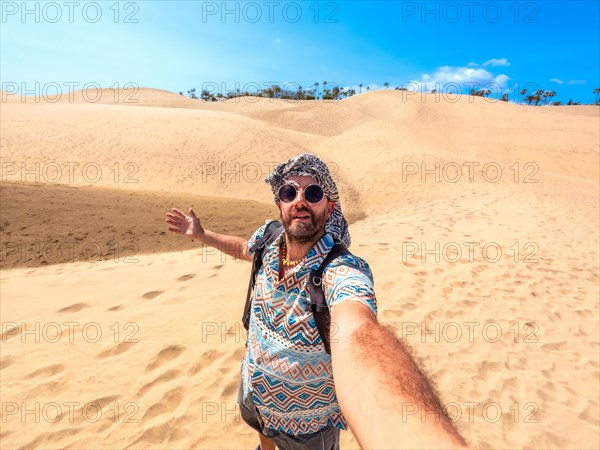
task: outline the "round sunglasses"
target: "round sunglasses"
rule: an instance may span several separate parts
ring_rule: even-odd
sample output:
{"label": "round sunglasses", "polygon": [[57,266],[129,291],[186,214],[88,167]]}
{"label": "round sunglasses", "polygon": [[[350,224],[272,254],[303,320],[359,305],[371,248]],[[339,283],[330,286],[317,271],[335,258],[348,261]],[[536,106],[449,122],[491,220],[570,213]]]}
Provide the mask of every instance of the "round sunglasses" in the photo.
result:
{"label": "round sunglasses", "polygon": [[315,204],[320,202],[324,196],[324,192],[320,185],[312,184],[303,189],[297,189],[294,185],[290,184],[284,184],[279,190],[278,195],[279,199],[285,203],[290,203],[295,200],[298,190],[302,191],[305,198],[307,202]]}

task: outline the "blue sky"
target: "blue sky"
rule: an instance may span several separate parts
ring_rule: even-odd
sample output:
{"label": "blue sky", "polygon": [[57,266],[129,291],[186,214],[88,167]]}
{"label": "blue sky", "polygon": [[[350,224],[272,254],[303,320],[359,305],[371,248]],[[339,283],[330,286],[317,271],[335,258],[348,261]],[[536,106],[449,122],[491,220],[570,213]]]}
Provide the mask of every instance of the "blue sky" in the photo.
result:
{"label": "blue sky", "polygon": [[319,2],[258,1],[254,2],[147,1],[43,2],[2,1],[0,41],[0,79],[4,90],[34,91],[58,84],[67,93],[69,83],[96,83],[104,87],[133,83],[139,86],[186,92],[190,88],[228,91],[272,84],[309,87],[317,81],[344,87],[382,88],[384,82],[413,89],[438,89],[456,92],[457,87],[488,87],[495,93],[508,92],[511,100],[521,98],[516,92],[524,87],[557,91],[554,100],[592,102],[594,88],[600,87],[600,10],[598,1],[519,1],[502,2],[473,1],[410,2],[361,2],[357,1]]}

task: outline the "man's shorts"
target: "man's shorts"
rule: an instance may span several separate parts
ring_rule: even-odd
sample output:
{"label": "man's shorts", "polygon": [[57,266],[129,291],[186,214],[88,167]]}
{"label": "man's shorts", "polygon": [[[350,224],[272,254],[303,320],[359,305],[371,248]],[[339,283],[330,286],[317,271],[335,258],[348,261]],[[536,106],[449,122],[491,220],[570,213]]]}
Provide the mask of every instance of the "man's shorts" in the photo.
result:
{"label": "man's shorts", "polygon": [[313,434],[306,434],[294,436],[272,429],[265,427],[261,417],[253,401],[252,394],[243,399],[243,389],[241,384],[238,395],[238,402],[242,418],[252,428],[271,439],[275,442],[279,450],[339,450],[339,443],[340,429],[336,427],[326,427]]}

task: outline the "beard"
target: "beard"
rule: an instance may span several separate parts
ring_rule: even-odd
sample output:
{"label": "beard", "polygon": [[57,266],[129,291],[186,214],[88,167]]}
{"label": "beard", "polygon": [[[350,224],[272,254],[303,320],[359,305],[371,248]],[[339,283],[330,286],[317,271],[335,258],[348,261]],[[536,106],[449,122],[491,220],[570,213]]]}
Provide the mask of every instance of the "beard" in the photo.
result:
{"label": "beard", "polygon": [[[290,210],[288,215],[281,217],[284,228],[290,242],[294,242],[302,244],[309,242],[316,242],[325,231],[325,226],[327,219],[328,212],[326,208],[321,214],[316,214],[305,208],[300,209]],[[309,215],[309,221],[305,222],[293,222],[293,216],[297,214]]]}

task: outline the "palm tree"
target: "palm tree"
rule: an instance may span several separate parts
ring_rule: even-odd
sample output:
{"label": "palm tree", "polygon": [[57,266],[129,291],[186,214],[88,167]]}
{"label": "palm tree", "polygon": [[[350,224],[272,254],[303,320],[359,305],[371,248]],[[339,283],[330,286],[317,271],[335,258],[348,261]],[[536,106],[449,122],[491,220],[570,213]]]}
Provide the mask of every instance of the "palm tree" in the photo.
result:
{"label": "palm tree", "polygon": [[594,90],[594,94],[596,94],[595,103],[596,104],[600,104],[600,88],[595,88]]}
{"label": "palm tree", "polygon": [[366,90],[367,89],[368,92],[370,90],[370,86],[367,86]]}
{"label": "palm tree", "polygon": [[384,87],[386,90],[389,86],[389,83],[387,82],[384,83]]}
{"label": "palm tree", "polygon": [[548,103],[548,98],[550,94],[550,91],[544,91],[542,95],[543,99],[544,99],[543,103],[546,104]]}
{"label": "palm tree", "polygon": [[302,93],[302,86],[299,86],[297,92],[297,99],[301,99]]}
{"label": "palm tree", "polygon": [[325,89],[327,85],[327,81],[325,81],[321,84],[323,84],[323,88]]}
{"label": "palm tree", "polygon": [[315,88],[315,98],[319,97],[318,96],[318,94],[319,82],[315,82],[314,84]]}
{"label": "palm tree", "polygon": [[522,103],[523,103],[525,99],[525,96],[527,92],[527,89],[525,88],[521,90],[520,93],[522,96],[521,104]]}
{"label": "palm tree", "polygon": [[508,94],[506,93],[504,93],[501,98],[500,100],[506,102],[508,102]]}
{"label": "palm tree", "polygon": [[337,100],[340,95],[340,90],[337,86],[333,88],[332,92],[333,98]]}
{"label": "palm tree", "polygon": [[282,90],[280,86],[276,85],[273,86],[274,97],[277,98],[277,94],[279,93],[280,95]]}
{"label": "palm tree", "polygon": [[360,95],[363,86],[362,82],[360,85],[359,83],[359,93]]}
{"label": "palm tree", "polygon": [[348,95],[350,96],[354,96],[356,93],[355,89],[351,88],[350,90],[349,88]]}

